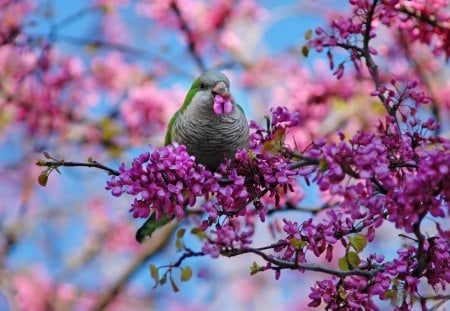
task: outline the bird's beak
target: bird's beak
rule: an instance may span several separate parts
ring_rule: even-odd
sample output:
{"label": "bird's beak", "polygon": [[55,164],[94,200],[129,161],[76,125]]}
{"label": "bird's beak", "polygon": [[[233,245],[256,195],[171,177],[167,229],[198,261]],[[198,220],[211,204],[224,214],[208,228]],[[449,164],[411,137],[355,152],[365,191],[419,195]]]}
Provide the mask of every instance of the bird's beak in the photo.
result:
{"label": "bird's beak", "polygon": [[225,98],[229,98],[230,96],[229,88],[228,87],[225,82],[221,81],[222,82],[217,83],[215,87],[213,88],[213,92],[216,94],[220,95]]}

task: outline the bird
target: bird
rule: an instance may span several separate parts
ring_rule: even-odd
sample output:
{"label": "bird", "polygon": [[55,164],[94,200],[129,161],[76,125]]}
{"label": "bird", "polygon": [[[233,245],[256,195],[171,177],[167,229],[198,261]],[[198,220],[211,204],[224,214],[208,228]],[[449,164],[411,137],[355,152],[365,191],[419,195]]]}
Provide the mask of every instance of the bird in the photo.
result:
{"label": "bird", "polygon": [[208,169],[215,172],[226,159],[233,161],[236,151],[240,149],[249,148],[249,126],[243,110],[235,101],[230,91],[230,82],[226,75],[216,70],[209,70],[202,73],[193,83],[187,94],[181,107],[170,120],[165,138],[165,146],[175,142],[186,146],[188,153],[195,157],[197,163],[204,165]]}
{"label": "bird", "polygon": [[[209,70],[201,74],[193,83],[187,94],[181,107],[170,119],[164,142],[165,147],[174,142],[184,145],[190,155],[194,156],[197,164],[201,164],[211,171],[216,171],[227,158],[233,162],[237,149],[249,148],[249,126],[243,110],[235,101],[230,92],[230,83],[228,78],[222,73],[216,70]],[[148,219],[136,232],[136,240],[141,243],[151,237],[153,232],[171,222],[175,218],[164,215],[158,220],[153,212]]]}

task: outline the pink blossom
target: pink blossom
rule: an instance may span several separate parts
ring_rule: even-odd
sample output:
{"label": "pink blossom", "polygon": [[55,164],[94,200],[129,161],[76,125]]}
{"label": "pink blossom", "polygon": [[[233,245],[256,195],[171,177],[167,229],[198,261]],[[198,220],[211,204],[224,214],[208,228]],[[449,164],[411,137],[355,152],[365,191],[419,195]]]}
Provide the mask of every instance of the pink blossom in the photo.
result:
{"label": "pink blossom", "polygon": [[220,95],[215,95],[214,98],[214,104],[213,108],[214,112],[218,115],[221,115],[222,113],[227,114],[231,113],[233,108],[233,106],[230,98],[225,98]]}

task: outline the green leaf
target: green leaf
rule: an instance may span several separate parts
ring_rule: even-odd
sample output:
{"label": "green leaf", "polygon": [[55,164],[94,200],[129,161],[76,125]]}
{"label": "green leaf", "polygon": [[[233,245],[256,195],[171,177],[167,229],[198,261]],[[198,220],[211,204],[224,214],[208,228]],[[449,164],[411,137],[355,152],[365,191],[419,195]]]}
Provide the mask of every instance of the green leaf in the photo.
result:
{"label": "green leaf", "polygon": [[250,275],[253,275],[261,271],[261,267],[255,262],[253,262],[252,266],[250,268],[251,272],[250,270]]}
{"label": "green leaf", "polygon": [[166,283],[167,279],[167,277],[165,273],[162,278],[159,280],[159,284],[162,285],[164,285]]}
{"label": "green leaf", "polygon": [[338,260],[338,265],[341,271],[348,271],[349,269],[349,268],[346,256],[343,257]]}
{"label": "green leaf", "polygon": [[36,162],[36,165],[39,166],[46,166],[47,161],[40,159],[39,158]]}
{"label": "green leaf", "polygon": [[306,45],[304,45],[301,50],[302,55],[306,58],[307,56],[308,58],[309,52],[309,47]]}
{"label": "green leaf", "polygon": [[179,238],[177,238],[175,242],[175,245],[177,249],[177,251],[182,251],[184,249],[184,245],[183,241]]}
{"label": "green leaf", "polygon": [[197,227],[191,229],[191,234],[196,235],[200,240],[204,240],[206,236],[204,232],[201,228]]}
{"label": "green leaf", "polygon": [[350,238],[350,243],[356,252],[358,253],[362,252],[367,245],[367,237],[362,234],[359,233],[354,236]]}
{"label": "green leaf", "polygon": [[149,238],[150,238],[153,233],[153,232],[162,227],[171,221],[172,219],[168,218],[166,215],[162,215],[161,219],[156,221],[155,214],[154,212],[141,227],[137,230],[136,235],[136,240],[140,243]]}
{"label": "green leaf", "polygon": [[338,264],[339,268],[343,271],[347,271],[351,269],[351,268],[358,267],[360,263],[360,259],[357,253],[350,251],[346,253],[346,255],[338,260]]}
{"label": "green leaf", "polygon": [[182,228],[178,230],[176,234],[176,238],[175,245],[177,249],[177,251],[182,251],[184,248],[184,243],[182,239],[186,231],[186,229]]}
{"label": "green leaf", "polygon": [[177,239],[180,239],[184,236],[186,229],[182,228],[178,230],[176,235]]}
{"label": "green leaf", "polygon": [[360,259],[357,253],[350,251],[347,254],[347,259],[348,263],[352,268],[354,267],[358,267],[360,263]]}
{"label": "green leaf", "polygon": [[41,172],[39,176],[38,177],[38,182],[40,186],[45,187],[47,185],[49,172],[50,171],[46,170],[42,172]]}
{"label": "green leaf", "polygon": [[264,143],[262,147],[262,148],[264,152],[268,152],[273,155],[277,153],[281,150],[284,141],[286,130],[284,129],[278,129],[280,130],[276,130],[274,134],[274,138],[265,142]]}
{"label": "green leaf", "polygon": [[294,246],[296,250],[299,250],[303,248],[304,245],[305,247],[306,242],[298,239],[296,238],[291,238],[290,241],[290,243]]}
{"label": "green leaf", "polygon": [[170,281],[172,289],[175,293],[179,292],[179,289],[176,284],[172,278],[170,278]]}
{"label": "green leaf", "polygon": [[390,300],[390,304],[393,306],[397,305],[399,297],[399,293],[397,289],[391,289],[393,290],[389,290],[385,291],[382,297],[383,300]]}
{"label": "green leaf", "polygon": [[312,30],[308,30],[305,34],[304,37],[306,40],[310,40],[312,36]]}
{"label": "green leaf", "polygon": [[159,282],[159,271],[157,267],[155,265],[151,264],[150,263],[149,269],[150,267],[150,274],[152,278],[155,282],[156,283],[155,286],[157,286]]}
{"label": "green leaf", "polygon": [[346,292],[344,287],[341,285],[339,285],[337,289],[338,294],[341,299],[344,300],[348,297],[346,297]]}
{"label": "green leaf", "polygon": [[114,11],[113,7],[107,4],[103,4],[102,7],[103,12],[106,14],[108,14]]}
{"label": "green leaf", "polygon": [[181,281],[184,282],[188,281],[192,276],[192,270],[189,266],[185,266],[187,267],[182,268],[181,275]]}
{"label": "green leaf", "polygon": [[328,165],[325,159],[321,159],[319,162],[319,168],[320,172],[325,172],[329,169],[328,166]]}
{"label": "green leaf", "polygon": [[396,295],[393,290],[388,290],[384,292],[382,296],[381,296],[383,300],[387,299],[391,299],[392,297]]}

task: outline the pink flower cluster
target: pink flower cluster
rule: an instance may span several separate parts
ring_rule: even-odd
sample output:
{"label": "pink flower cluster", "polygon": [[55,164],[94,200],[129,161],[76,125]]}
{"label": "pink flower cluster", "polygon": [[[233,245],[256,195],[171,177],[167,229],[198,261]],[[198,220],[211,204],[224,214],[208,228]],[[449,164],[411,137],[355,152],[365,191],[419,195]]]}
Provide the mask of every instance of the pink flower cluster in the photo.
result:
{"label": "pink flower cluster", "polygon": [[[368,271],[382,267],[382,271],[366,276],[351,276],[340,279],[341,285],[337,284],[338,279],[319,281],[312,290],[310,306],[317,306],[322,302],[331,309],[338,308],[358,309],[360,305],[375,310],[371,297],[375,295],[382,299],[397,293],[393,283],[401,280],[405,297],[411,297],[417,294],[419,281],[424,277],[428,279],[428,283],[445,289],[450,280],[449,274],[445,270],[449,263],[442,263],[449,258],[448,250],[450,246],[448,232],[438,228],[439,234],[424,240],[420,230],[421,221],[428,216],[435,218],[447,217],[450,212],[450,169],[450,141],[429,134],[437,128],[432,119],[422,123],[417,117],[417,109],[424,97],[411,86],[407,92],[393,91],[387,97],[395,98],[398,105],[403,106],[402,120],[409,126],[405,129],[400,128],[393,117],[386,117],[385,121],[380,123],[375,133],[358,132],[355,136],[347,141],[341,132],[338,144],[322,142],[315,143],[307,154],[320,160],[320,164],[316,167],[313,179],[318,185],[321,191],[326,191],[340,201],[338,207],[327,211],[325,218],[315,225],[312,218],[300,224],[285,220],[284,230],[287,236],[279,241],[280,246],[274,249],[285,260],[295,261],[299,263],[306,262],[307,252],[311,251],[317,258],[324,253],[326,259],[331,261],[334,246],[339,240],[345,248],[349,243],[344,237],[352,232],[363,232],[369,242],[373,240],[376,228],[386,220],[395,223],[396,227],[417,236],[418,247],[411,245],[406,249],[398,251],[399,257],[381,266],[367,265],[367,261],[362,260],[358,267]],[[414,298],[402,302],[406,306],[412,305]],[[409,101],[412,103],[411,107],[404,103]],[[380,259],[376,261],[379,265],[384,260]]]}
{"label": "pink flower cluster", "polygon": [[[358,69],[361,65],[359,61],[366,51],[375,56],[379,52],[371,45],[364,45],[376,36],[380,24],[396,29],[400,29],[408,39],[409,43],[420,42],[431,48],[435,56],[444,55],[447,60],[450,56],[450,18],[447,1],[433,1],[421,0],[417,1],[397,0],[382,1],[348,0],[353,8],[353,14],[349,17],[340,16],[330,21],[330,29],[326,30],[320,27],[315,30],[315,37],[308,43],[320,53],[326,47],[340,47],[348,50],[351,55],[351,60]],[[335,74],[339,80],[344,74],[344,61],[338,65]],[[332,53],[327,54],[330,61],[330,69],[335,70]],[[368,19],[370,23],[370,29],[366,28]]]}
{"label": "pink flower cluster", "polygon": [[255,64],[244,72],[240,81],[251,93],[254,106],[265,105],[276,108],[281,103],[291,111],[300,111],[299,120],[300,126],[292,127],[286,139],[286,143],[293,144],[300,150],[306,148],[312,141],[334,133],[337,127],[348,133],[353,133],[358,129],[365,129],[369,125],[376,123],[379,115],[366,113],[367,109],[371,109],[369,102],[359,101],[363,97],[367,97],[367,93],[373,90],[373,83],[359,72],[351,72],[349,69],[341,79],[330,79],[328,75],[328,69],[325,62],[317,61],[312,69],[308,69],[299,62],[297,57],[287,53],[277,58],[264,58],[257,60]]}
{"label": "pink flower cluster", "polygon": [[126,169],[124,163],[119,167],[120,177],[112,177],[112,180],[107,182],[106,189],[111,191],[114,196],[120,196],[125,193],[136,196],[130,210],[134,217],[148,218],[151,212],[155,213],[158,220],[163,214],[171,217],[175,217],[180,220],[184,217],[184,213],[185,205],[193,206],[196,201],[196,197],[205,194],[211,188],[212,174],[205,169],[203,165],[196,165],[194,158],[187,153],[185,146],[180,145],[176,146],[169,146],[155,150],[151,153],[147,152],[134,159],[130,168]]}
{"label": "pink flower cluster", "polygon": [[50,47],[44,45],[41,51],[32,49],[28,47],[22,47],[12,44],[0,45],[0,66],[2,70],[2,80],[0,106],[4,111],[8,111],[14,116],[13,120],[26,124],[30,133],[44,135],[57,131],[64,132],[68,123],[73,122],[80,119],[84,108],[90,104],[89,97],[91,90],[89,83],[83,78],[84,70],[82,62],[77,57],[58,57]]}
{"label": "pink flower cluster", "polygon": [[[175,104],[183,100],[176,89],[165,90],[158,87],[148,78],[149,74],[139,65],[125,62],[121,54],[113,52],[101,57],[95,57],[87,67],[84,63],[84,59],[57,53],[57,39],[45,40],[28,33],[28,29],[31,24],[27,19],[34,6],[33,1],[0,1],[0,68],[2,68],[2,82],[0,88],[0,108],[4,113],[4,120],[12,126],[18,123],[23,124],[31,134],[44,136],[57,133],[65,138],[94,141],[108,141],[105,145],[111,144],[109,140],[115,140],[112,145],[119,145],[117,136],[122,133],[136,142],[138,138],[161,129],[175,109]],[[114,131],[103,130],[101,122],[91,119],[89,108],[101,103],[100,96],[106,94],[110,102],[121,102],[119,115],[116,107],[109,107],[113,118],[109,118],[107,122]],[[124,5],[127,1],[97,1],[102,5],[107,6]],[[162,73],[164,65],[155,65],[153,74]],[[80,123],[88,130],[80,134]],[[120,121],[124,121],[125,126],[120,125]]]}
{"label": "pink flower cluster", "polygon": [[213,258],[219,257],[221,251],[225,249],[230,250],[244,248],[250,245],[252,241],[251,238],[254,233],[254,226],[247,224],[243,224],[236,218],[232,218],[225,225],[221,225],[217,224],[215,228],[210,230],[209,237],[209,241],[203,244],[202,250],[205,254],[209,254]]}
{"label": "pink flower cluster", "polygon": [[316,282],[315,286],[311,288],[311,292],[309,297],[312,301],[307,306],[314,307],[325,306],[326,309],[335,310],[359,310],[362,308],[366,310],[380,310],[377,305],[373,300],[374,296],[383,296],[383,294],[387,289],[388,282],[384,282],[378,278],[374,278],[373,284],[370,284],[366,278],[359,276],[349,276],[343,281],[336,277]]}
{"label": "pink flower cluster", "polygon": [[26,16],[33,8],[32,2],[27,0],[23,1],[14,1],[6,0],[0,2],[0,46],[2,45],[9,44],[19,39],[24,39],[20,38],[21,34],[22,23]]}
{"label": "pink flower cluster", "polygon": [[412,245],[398,250],[398,257],[389,262],[384,263],[384,257],[373,254],[368,257],[366,261],[361,261],[361,267],[371,267],[379,271],[369,276],[352,275],[344,278],[333,277],[316,283],[311,289],[309,306],[316,307],[322,304],[331,309],[340,309],[357,310],[362,306],[369,310],[379,310],[373,299],[377,296],[380,300],[390,299],[397,300],[401,303],[395,310],[407,310],[411,309],[415,301],[421,279],[423,275],[436,290],[440,288],[445,290],[450,280],[448,272],[449,262],[449,254],[448,250],[450,246],[449,240],[439,236],[426,240],[424,250],[430,257],[426,265],[422,267],[425,257],[417,257],[417,248]]}
{"label": "pink flower cluster", "polygon": [[0,108],[10,124],[22,123],[31,135],[48,135],[58,132],[64,134],[67,130],[67,125],[71,123],[79,123],[85,107],[91,104],[91,85],[84,78],[85,73],[83,64],[80,58],[72,56],[64,56],[58,55],[48,41],[35,38],[27,33],[27,28],[30,24],[27,18],[34,5],[32,1],[0,1],[0,65],[2,77],[0,89]]}
{"label": "pink flower cluster", "polygon": [[427,263],[424,274],[427,279],[429,284],[437,291],[440,289],[446,290],[448,285],[450,282],[450,255],[449,251],[450,245],[450,230],[445,231],[437,225],[438,233],[435,237],[428,238],[425,244],[425,250],[430,259]]}
{"label": "pink flower cluster", "polygon": [[414,1],[400,0],[392,0],[388,1],[383,1],[379,14],[379,20],[385,25],[400,29],[406,33],[409,41],[413,42],[418,41],[430,47],[435,56],[445,55],[447,61],[450,57],[450,14],[448,8],[448,1],[436,1],[418,0]]}
{"label": "pink flower cluster", "polygon": [[[410,113],[414,119],[418,121],[416,116],[417,110],[421,105],[425,105],[429,103],[431,99],[421,90],[417,88],[418,84],[416,80],[410,81],[403,86],[402,84],[394,79],[391,79],[389,88],[387,85],[382,85],[375,90],[370,93],[371,96],[385,96],[383,103],[388,111],[396,111],[403,108],[408,107],[410,108]],[[409,120],[406,120],[407,113],[402,115],[403,117],[402,121],[406,122]],[[436,128],[432,129],[435,130]]]}
{"label": "pink flower cluster", "polygon": [[95,57],[92,61],[90,66],[93,74],[91,78],[92,84],[96,86],[107,95],[110,102],[119,104],[117,109],[119,113],[120,121],[123,121],[126,132],[127,138],[137,144],[142,144],[142,137],[153,137],[155,132],[160,131],[165,127],[171,115],[174,114],[177,108],[177,103],[182,102],[184,94],[176,88],[165,89],[155,83],[155,81],[148,79],[147,73],[138,64],[126,62],[122,55],[116,52],[112,52],[103,57]]}
{"label": "pink flower cluster", "polygon": [[430,124],[412,122],[415,126],[412,132],[400,133],[393,118],[387,117],[385,123],[380,123],[377,134],[360,132],[347,142],[342,134],[340,144],[327,144],[323,142],[315,145],[309,152],[310,156],[322,158],[322,163],[317,169],[314,180],[322,191],[327,191],[342,198],[340,205],[353,219],[365,219],[365,222],[380,221],[386,216],[387,220],[394,222],[398,228],[404,229],[408,232],[412,232],[415,225],[419,224],[422,218],[428,213],[435,217],[445,217],[445,213],[449,211],[450,172],[449,168],[450,158],[449,141],[439,139],[439,148],[430,147],[436,142],[436,138],[423,136]]}

